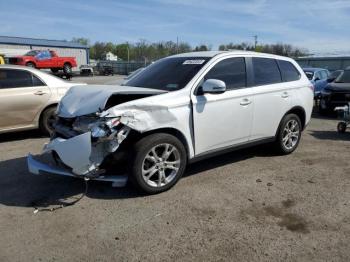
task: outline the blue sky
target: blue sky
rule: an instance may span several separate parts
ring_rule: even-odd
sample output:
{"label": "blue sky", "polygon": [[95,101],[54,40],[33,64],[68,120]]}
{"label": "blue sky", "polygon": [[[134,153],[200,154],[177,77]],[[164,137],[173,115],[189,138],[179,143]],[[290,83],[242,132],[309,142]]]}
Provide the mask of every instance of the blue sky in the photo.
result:
{"label": "blue sky", "polygon": [[312,52],[319,53],[339,52],[350,53],[350,0],[244,0],[139,0],[108,0],[104,1],[78,0],[48,0],[44,1],[18,0],[0,0],[1,20],[0,35],[69,40],[73,37],[86,37],[92,41],[133,42],[143,39],[150,41],[171,40],[176,41],[176,36],[192,45],[205,44],[211,44],[214,50],[221,43],[253,42],[252,36],[257,34],[261,43],[272,43],[281,42],[307,48]]}

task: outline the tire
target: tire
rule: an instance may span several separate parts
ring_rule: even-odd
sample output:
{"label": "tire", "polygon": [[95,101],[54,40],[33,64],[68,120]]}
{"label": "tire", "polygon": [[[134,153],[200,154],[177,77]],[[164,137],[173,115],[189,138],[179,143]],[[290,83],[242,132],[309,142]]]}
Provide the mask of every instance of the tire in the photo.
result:
{"label": "tire", "polygon": [[72,67],[69,63],[65,63],[63,68],[63,72],[68,75],[69,74],[73,73],[72,72]]}
{"label": "tire", "polygon": [[30,62],[28,62],[27,61],[26,66],[29,67],[35,68],[36,67],[34,63]]}
{"label": "tire", "polygon": [[337,131],[340,133],[345,133],[347,128],[347,126],[345,122],[339,122],[337,126]]}
{"label": "tire", "polygon": [[277,134],[276,139],[275,145],[278,152],[279,153],[283,155],[289,154],[293,152],[297,147],[300,141],[302,127],[300,119],[296,114],[289,114],[284,116],[280,124],[280,126]]}
{"label": "tire", "polygon": [[[174,136],[166,133],[158,133],[156,134],[152,134],[145,137],[136,142],[131,153],[129,164],[129,173],[130,179],[134,186],[145,193],[154,194],[166,191],[175,185],[182,176],[185,170],[187,162],[187,156],[185,148],[181,141]],[[171,154],[165,154],[165,149]]]}
{"label": "tire", "polygon": [[55,119],[56,115],[56,106],[51,106],[43,111],[41,115],[40,120],[39,127],[41,131],[44,135],[51,135],[53,131],[53,129],[52,125]]}
{"label": "tire", "polygon": [[329,112],[329,110],[326,105],[325,101],[321,98],[319,102],[318,109],[319,107],[319,113],[322,115],[327,115]]}
{"label": "tire", "polygon": [[60,70],[57,68],[52,68],[50,69],[52,73],[56,73]]}

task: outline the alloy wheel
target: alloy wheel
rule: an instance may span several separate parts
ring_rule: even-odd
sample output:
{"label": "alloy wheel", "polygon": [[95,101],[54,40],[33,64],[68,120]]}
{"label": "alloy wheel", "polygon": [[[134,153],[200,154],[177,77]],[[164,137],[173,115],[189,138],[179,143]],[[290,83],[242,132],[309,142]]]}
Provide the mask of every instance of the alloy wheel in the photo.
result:
{"label": "alloy wheel", "polygon": [[162,187],[166,185],[175,179],[179,170],[180,166],[180,155],[179,151],[175,146],[168,143],[163,143],[165,144],[160,144],[153,147],[149,150],[144,159],[142,165],[142,177],[147,184],[152,187]]}
{"label": "alloy wheel", "polygon": [[292,119],[287,122],[283,131],[282,138],[282,142],[284,146],[287,150],[290,150],[294,148],[297,144],[299,140],[300,136],[300,129],[298,121],[294,120],[296,119]]}

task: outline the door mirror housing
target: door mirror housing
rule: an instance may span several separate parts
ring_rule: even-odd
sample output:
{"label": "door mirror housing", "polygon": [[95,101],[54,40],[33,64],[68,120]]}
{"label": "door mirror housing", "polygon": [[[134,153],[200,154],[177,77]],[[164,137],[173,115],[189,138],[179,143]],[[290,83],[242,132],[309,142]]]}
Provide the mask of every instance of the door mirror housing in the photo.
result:
{"label": "door mirror housing", "polygon": [[202,92],[203,94],[207,93],[212,94],[217,94],[224,93],[226,90],[226,86],[225,82],[222,81],[217,79],[207,79],[202,85]]}
{"label": "door mirror housing", "polygon": [[319,76],[318,78],[317,76],[314,80],[315,82],[320,80]]}

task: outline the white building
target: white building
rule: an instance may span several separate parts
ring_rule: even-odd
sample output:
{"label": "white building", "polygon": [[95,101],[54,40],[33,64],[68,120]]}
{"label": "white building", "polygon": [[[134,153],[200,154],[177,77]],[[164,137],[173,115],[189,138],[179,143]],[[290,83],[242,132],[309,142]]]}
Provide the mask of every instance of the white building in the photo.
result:
{"label": "white building", "polygon": [[107,52],[109,53],[106,53],[106,58],[105,56],[106,60],[111,61],[117,61],[118,59],[118,57],[111,52]]}

